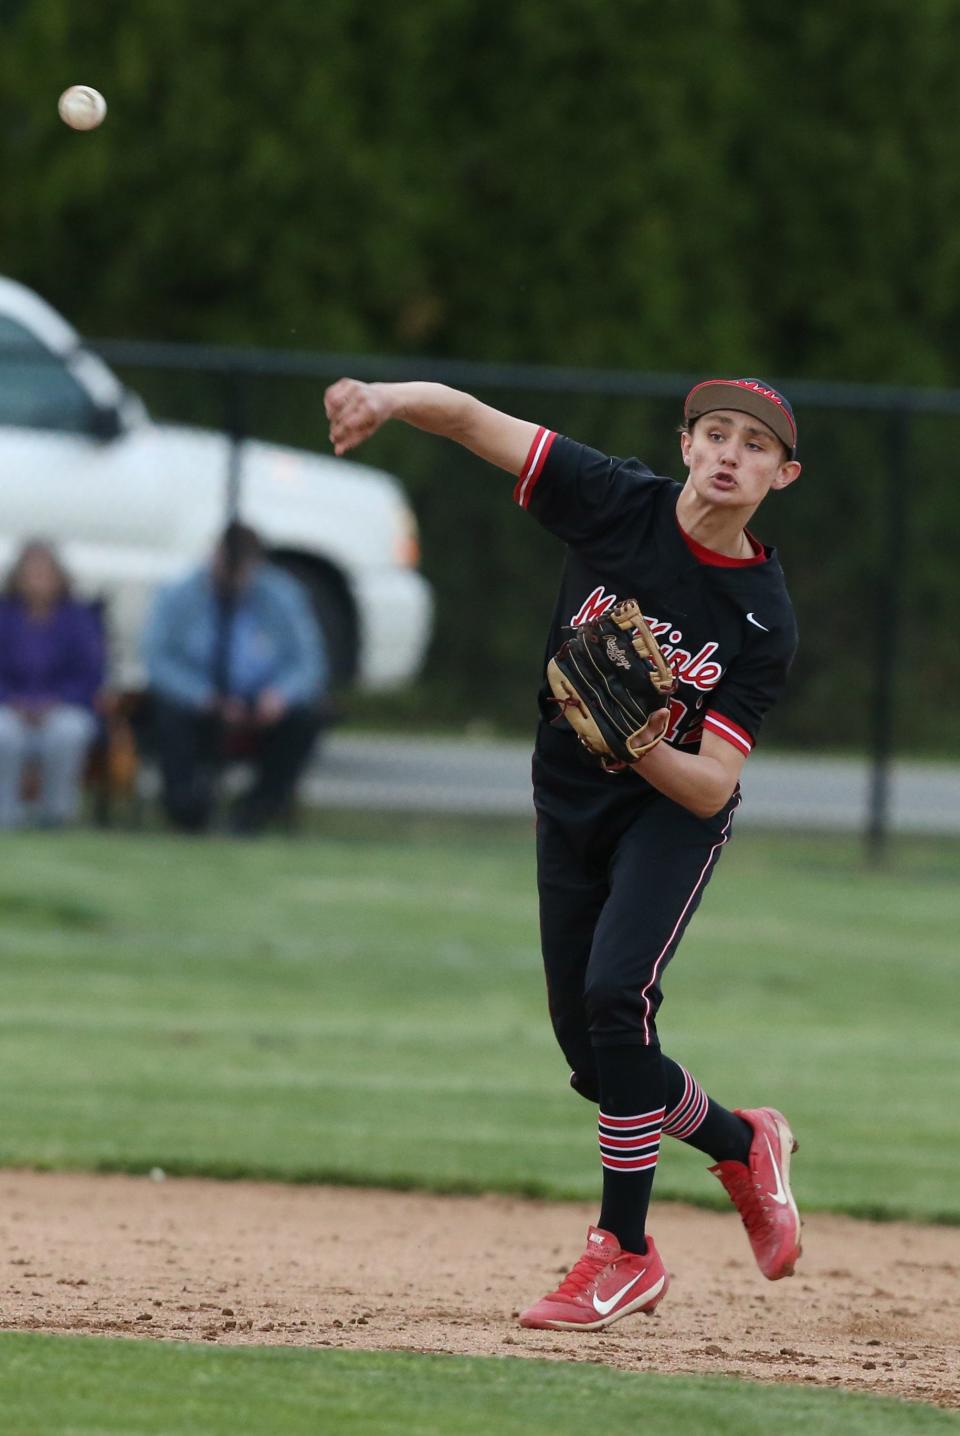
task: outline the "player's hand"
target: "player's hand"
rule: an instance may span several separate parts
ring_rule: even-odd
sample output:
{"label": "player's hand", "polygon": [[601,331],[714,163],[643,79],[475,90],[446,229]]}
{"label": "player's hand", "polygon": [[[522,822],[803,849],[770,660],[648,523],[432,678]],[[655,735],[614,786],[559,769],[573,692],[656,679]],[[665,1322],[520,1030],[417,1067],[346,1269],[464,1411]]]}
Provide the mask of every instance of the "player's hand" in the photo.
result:
{"label": "player's hand", "polygon": [[324,397],[325,410],[330,424],[329,436],[335,452],[339,456],[354,448],[372,436],[390,416],[391,411],[386,391],[388,386],[364,383],[350,378],[342,378],[326,389]]}
{"label": "player's hand", "polygon": [[[664,707],[654,711],[637,736],[637,747],[648,743],[655,742],[665,734],[670,723],[670,707]],[[633,765],[639,771],[643,759],[639,759],[637,764]]]}
{"label": "player's hand", "polygon": [[664,707],[654,711],[642,731],[645,741],[665,734],[669,726],[671,714],[669,707]]}

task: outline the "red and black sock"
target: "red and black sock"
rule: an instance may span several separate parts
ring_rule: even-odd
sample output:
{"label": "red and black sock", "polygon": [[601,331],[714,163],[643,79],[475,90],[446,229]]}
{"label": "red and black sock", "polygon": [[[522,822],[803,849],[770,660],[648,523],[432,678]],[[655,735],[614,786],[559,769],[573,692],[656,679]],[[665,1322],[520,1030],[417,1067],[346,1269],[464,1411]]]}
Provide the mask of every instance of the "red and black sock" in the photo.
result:
{"label": "red and black sock", "polygon": [[664,1132],[708,1155],[716,1162],[730,1160],[747,1164],[753,1131],[745,1120],[710,1099],[695,1078],[683,1066],[663,1055],[666,1115],[663,1125]]}
{"label": "red and black sock", "polygon": [[664,1115],[665,1078],[659,1048],[634,1045],[595,1048],[600,1095],[599,1138],[603,1176],[603,1194],[598,1226],[614,1234],[625,1251],[646,1253],[645,1223],[659,1151],[660,1136]]}

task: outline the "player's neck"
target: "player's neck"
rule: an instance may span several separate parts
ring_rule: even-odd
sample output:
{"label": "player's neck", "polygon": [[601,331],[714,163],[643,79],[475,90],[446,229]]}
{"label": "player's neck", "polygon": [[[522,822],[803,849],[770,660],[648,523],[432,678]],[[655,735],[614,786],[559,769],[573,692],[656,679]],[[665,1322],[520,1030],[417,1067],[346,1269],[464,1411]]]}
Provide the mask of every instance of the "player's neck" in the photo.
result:
{"label": "player's neck", "polygon": [[756,508],[745,509],[737,507],[721,508],[702,499],[688,482],[679,496],[676,513],[678,522],[685,533],[703,547],[724,556],[737,559],[753,557],[754,551],[744,529]]}

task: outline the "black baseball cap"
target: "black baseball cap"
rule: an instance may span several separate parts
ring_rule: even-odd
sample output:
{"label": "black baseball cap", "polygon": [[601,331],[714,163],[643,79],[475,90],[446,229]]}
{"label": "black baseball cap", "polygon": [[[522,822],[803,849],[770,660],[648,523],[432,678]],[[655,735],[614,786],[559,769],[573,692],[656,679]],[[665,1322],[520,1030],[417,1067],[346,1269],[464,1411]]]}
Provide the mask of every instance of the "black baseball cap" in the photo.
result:
{"label": "black baseball cap", "polygon": [[687,395],[684,406],[684,418],[689,424],[706,413],[721,409],[727,409],[746,413],[766,424],[784,444],[790,457],[794,457],[797,445],[797,426],[791,405],[785,397],[770,385],[756,378],[736,379],[708,379],[696,384]]}

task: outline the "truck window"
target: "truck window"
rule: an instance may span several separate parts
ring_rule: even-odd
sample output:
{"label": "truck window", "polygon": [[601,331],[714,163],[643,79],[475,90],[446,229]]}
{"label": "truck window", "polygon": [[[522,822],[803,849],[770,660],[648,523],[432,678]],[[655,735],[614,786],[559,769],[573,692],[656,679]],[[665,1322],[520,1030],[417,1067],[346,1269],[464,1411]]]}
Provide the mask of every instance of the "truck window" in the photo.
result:
{"label": "truck window", "polygon": [[51,353],[25,328],[7,316],[0,315],[0,424],[52,431],[90,434],[93,421],[93,405],[89,395],[68,370],[61,357]]}

